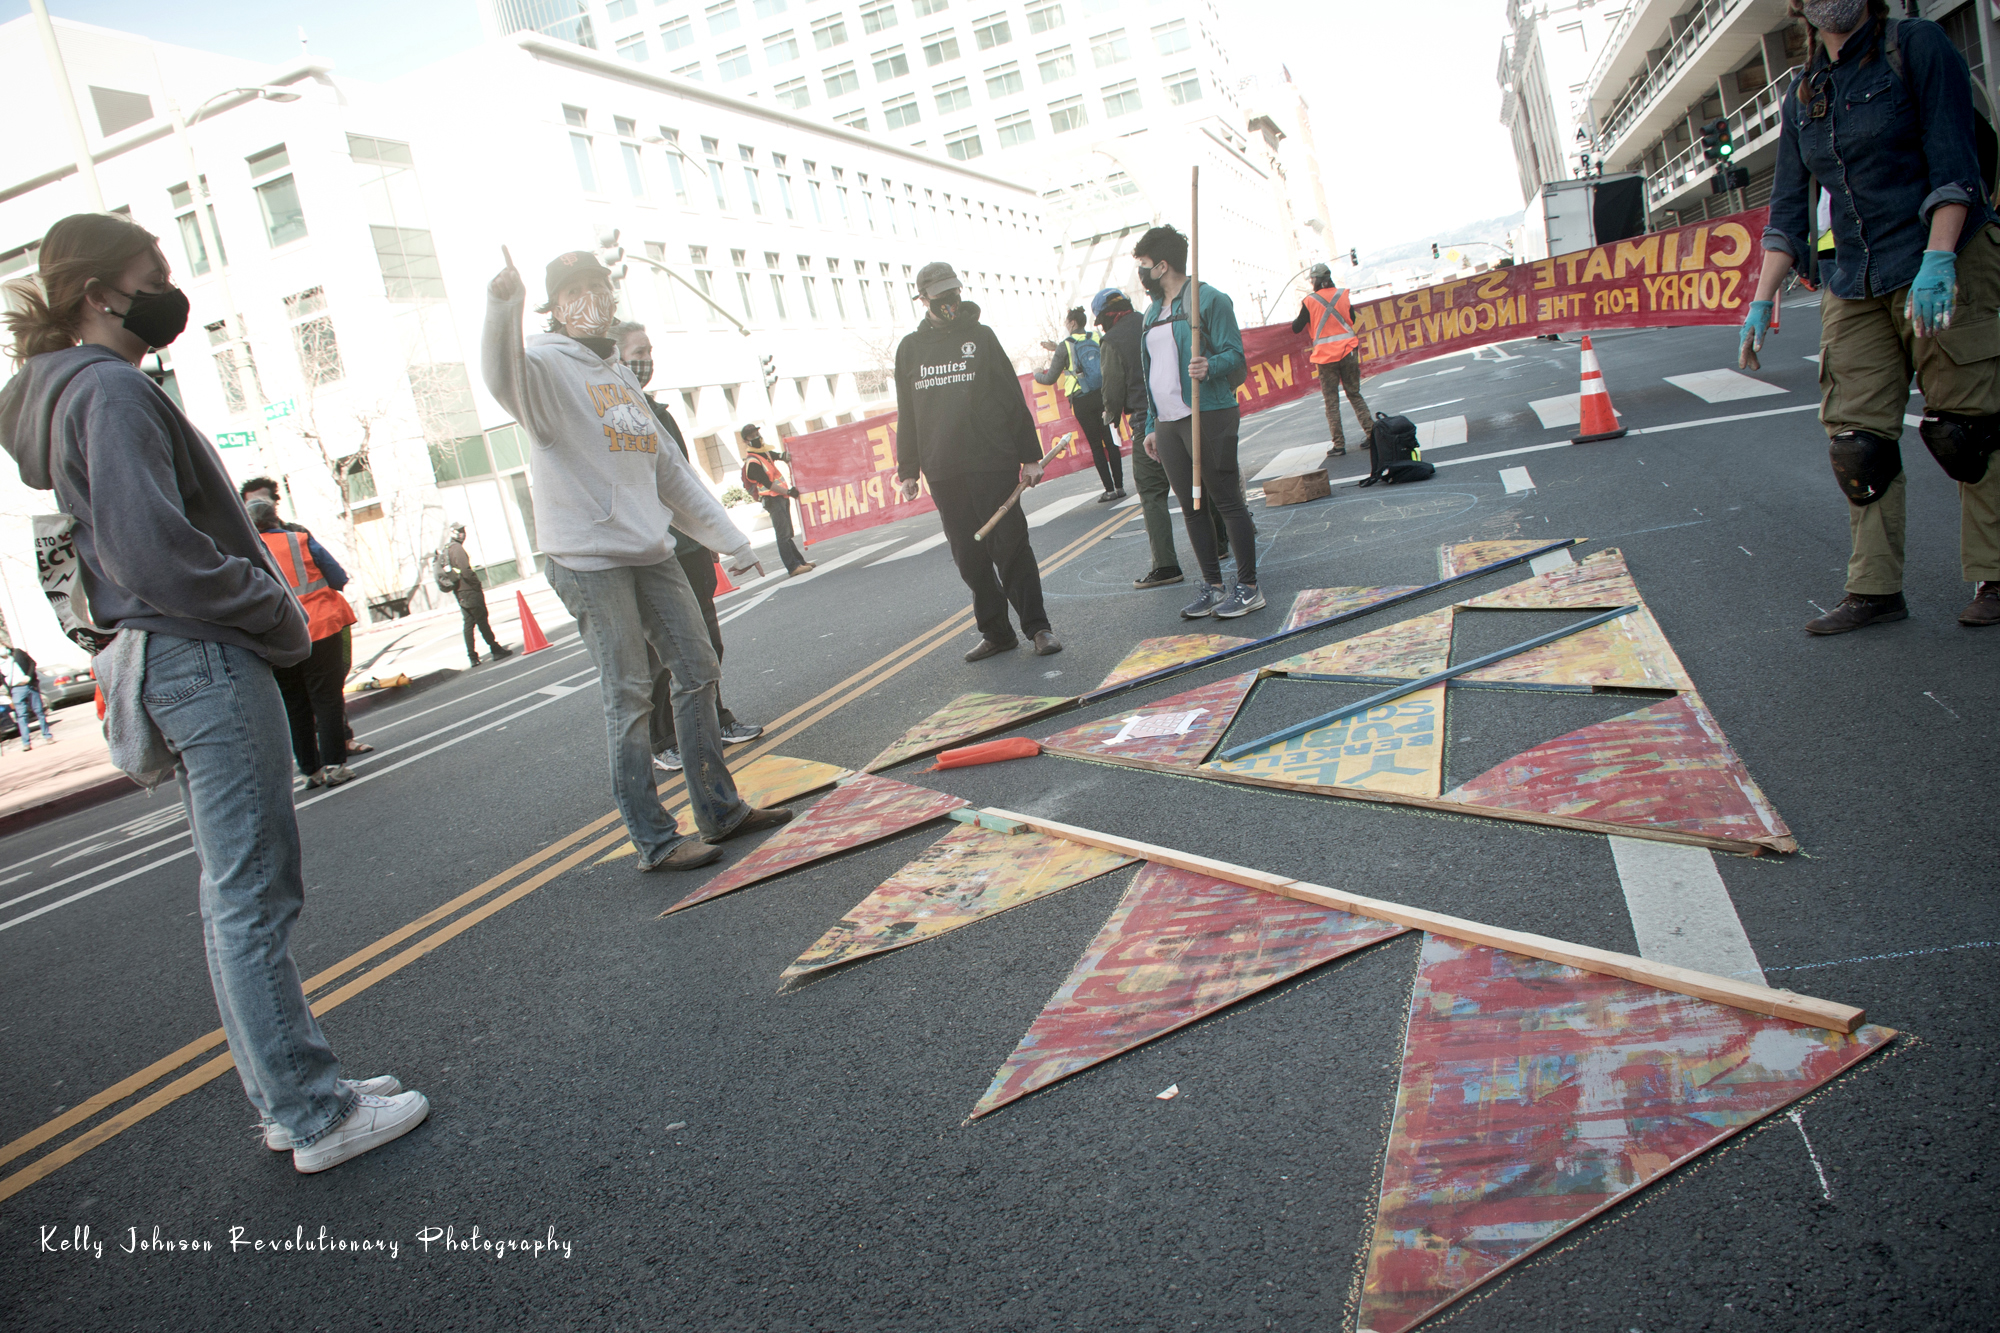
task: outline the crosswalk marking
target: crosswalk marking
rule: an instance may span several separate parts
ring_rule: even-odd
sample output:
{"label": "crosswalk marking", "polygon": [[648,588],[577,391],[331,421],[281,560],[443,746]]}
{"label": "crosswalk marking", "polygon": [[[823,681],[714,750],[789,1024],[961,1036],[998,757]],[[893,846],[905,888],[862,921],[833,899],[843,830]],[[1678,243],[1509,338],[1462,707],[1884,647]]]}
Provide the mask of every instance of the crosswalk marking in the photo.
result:
{"label": "crosswalk marking", "polygon": [[1580,409],[1580,394],[1572,394],[1531,401],[1528,406],[1536,415],[1545,429],[1579,425],[1581,420]]}
{"label": "crosswalk marking", "polygon": [[1701,372],[1663,377],[1665,381],[1712,403],[1786,393],[1784,389],[1730,369],[1719,368]]}
{"label": "crosswalk marking", "polygon": [[1522,494],[1536,489],[1531,477],[1525,466],[1500,469],[1499,476],[1507,494]]}
{"label": "crosswalk marking", "polygon": [[1418,441],[1420,449],[1434,449],[1466,444],[1468,423],[1466,416],[1459,415],[1417,424]]}
{"label": "crosswalk marking", "polygon": [[914,556],[936,548],[947,541],[947,534],[941,531],[926,539],[906,546],[875,561],[871,567],[875,567]]}
{"label": "crosswalk marking", "polygon": [[1082,494],[1057,500],[1027,514],[1027,524],[1031,529],[1045,524],[1057,517],[1083,505],[1098,500],[1100,493],[1086,492]]}
{"label": "crosswalk marking", "polygon": [[1710,852],[1702,848],[1613,836],[1608,838],[1642,958],[1764,984],[1766,979]]}

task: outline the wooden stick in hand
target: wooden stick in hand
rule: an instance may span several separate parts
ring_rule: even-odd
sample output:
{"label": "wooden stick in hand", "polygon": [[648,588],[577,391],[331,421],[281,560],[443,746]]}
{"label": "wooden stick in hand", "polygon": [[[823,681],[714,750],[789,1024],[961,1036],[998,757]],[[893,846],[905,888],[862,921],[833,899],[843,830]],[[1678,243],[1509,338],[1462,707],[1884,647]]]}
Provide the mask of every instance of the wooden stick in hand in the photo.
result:
{"label": "wooden stick in hand", "polygon": [[[1016,505],[1030,483],[1022,479],[1008,498],[985,524],[980,527],[974,535],[975,541],[983,541],[998,524],[1010,509]],[[1045,468],[1050,460],[1074,438],[1074,431],[1058,438],[1041,458],[1038,466]]]}

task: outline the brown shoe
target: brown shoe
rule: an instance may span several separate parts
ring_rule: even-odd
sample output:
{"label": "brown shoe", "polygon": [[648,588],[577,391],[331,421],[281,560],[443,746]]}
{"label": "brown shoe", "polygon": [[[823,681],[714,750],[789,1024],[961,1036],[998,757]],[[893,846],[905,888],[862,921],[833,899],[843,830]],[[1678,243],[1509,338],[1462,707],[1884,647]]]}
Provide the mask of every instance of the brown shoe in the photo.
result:
{"label": "brown shoe", "polygon": [[732,828],[711,842],[720,843],[781,826],[793,819],[793,811],[788,807],[769,807],[765,808],[753,808],[748,815]]}
{"label": "brown shoe", "polygon": [[1971,627],[1982,627],[2000,624],[2000,581],[1988,580],[1977,584],[1974,598],[1958,616],[1959,624]]}
{"label": "brown shoe", "polygon": [[983,660],[1001,653],[1010,651],[1018,647],[1018,640],[1013,639],[1003,642],[982,638],[980,643],[964,654],[964,660],[969,663]]}
{"label": "brown shoe", "polygon": [[816,566],[811,562],[805,562],[788,571],[788,576],[794,576],[806,573],[812,571]]}
{"label": "brown shoe", "polygon": [[1814,635],[1830,635],[1844,633],[1878,622],[1899,621],[1907,618],[1907,608],[1902,592],[1882,596],[1849,594],[1831,611],[1805,624],[1804,628]]}
{"label": "brown shoe", "polygon": [[721,858],[723,854],[719,848],[710,845],[697,838],[690,837],[682,840],[668,855],[655,862],[638,867],[643,873],[661,870],[686,870],[708,865]]}
{"label": "brown shoe", "polygon": [[1044,656],[1053,655],[1062,651],[1063,647],[1050,631],[1046,630],[1035,633],[1034,637],[1035,654]]}

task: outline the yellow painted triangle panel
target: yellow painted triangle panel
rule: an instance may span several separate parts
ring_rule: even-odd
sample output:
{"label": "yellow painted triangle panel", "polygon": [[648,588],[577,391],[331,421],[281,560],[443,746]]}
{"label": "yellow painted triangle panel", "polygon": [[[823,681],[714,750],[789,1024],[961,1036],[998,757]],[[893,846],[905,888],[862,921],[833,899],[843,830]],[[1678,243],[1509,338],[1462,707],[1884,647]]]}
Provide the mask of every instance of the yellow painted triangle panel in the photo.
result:
{"label": "yellow painted triangle panel", "polygon": [[[760,808],[776,805],[830,785],[850,775],[852,771],[835,765],[770,754],[761,756],[733,774],[739,795],[749,805]],[[692,808],[684,806],[675,813],[677,831],[685,835],[697,831]],[[596,864],[636,855],[636,847],[629,841],[602,858]]]}
{"label": "yellow painted triangle panel", "polygon": [[1621,552],[1614,548],[1593,553],[1579,563],[1530,578],[1457,605],[1470,609],[1546,610],[1612,608],[1642,601]]}
{"label": "yellow painted triangle panel", "polygon": [[1448,544],[1440,548],[1440,578],[1447,578],[1548,545],[1547,540],[1492,540]]}
{"label": "yellow painted triangle panel", "polygon": [[1463,680],[1618,687],[1682,691],[1692,689],[1692,682],[1649,610],[1641,603],[1637,610],[1618,619],[1518,655],[1459,678]]}
{"label": "yellow painted triangle panel", "polygon": [[1197,660],[1254,641],[1247,638],[1215,634],[1191,634],[1150,639],[1141,642],[1107,675],[1096,689],[1103,690],[1166,668]]}
{"label": "yellow painted triangle panel", "polygon": [[1359,675],[1412,679],[1445,669],[1450,654],[1453,611],[1445,608],[1295,655],[1264,668],[1265,674]]}
{"label": "yellow painted triangle panel", "polygon": [[1440,684],[1242,757],[1203,765],[1199,772],[1222,778],[1245,778],[1337,788],[1354,787],[1416,797],[1435,798],[1441,790],[1443,769],[1442,727],[1445,705],[1445,686]]}
{"label": "yellow painted triangle panel", "polygon": [[1282,629],[1286,631],[1343,613],[1365,607],[1392,597],[1419,590],[1420,585],[1398,585],[1394,586],[1348,586],[1302,590],[1297,593]]}

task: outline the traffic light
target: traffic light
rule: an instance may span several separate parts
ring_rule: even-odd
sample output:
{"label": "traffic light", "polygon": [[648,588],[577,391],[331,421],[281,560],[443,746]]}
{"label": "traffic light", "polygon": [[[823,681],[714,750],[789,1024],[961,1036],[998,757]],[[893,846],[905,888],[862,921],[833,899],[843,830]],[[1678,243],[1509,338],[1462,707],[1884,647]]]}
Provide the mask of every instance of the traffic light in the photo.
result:
{"label": "traffic light", "polygon": [[1749,168],[1734,166],[1725,166],[1711,177],[1711,194],[1720,194],[1733,189],[1747,189],[1749,182]]}
{"label": "traffic light", "polygon": [[775,364],[775,355],[765,354],[760,359],[763,380],[767,393],[776,387],[779,377]]}
{"label": "traffic light", "polygon": [[621,281],[627,274],[623,248],[619,245],[620,229],[613,228],[600,233],[599,246],[593,251],[594,257],[607,269],[614,284]]}
{"label": "traffic light", "polygon": [[1358,267],[1358,250],[1350,248],[1350,262],[1351,266]]}
{"label": "traffic light", "polygon": [[1734,148],[1731,130],[1727,119],[1719,117],[1703,124],[1701,128],[1704,162],[1708,164],[1727,162],[1733,155]]}
{"label": "traffic light", "polygon": [[1436,260],[1440,258],[1440,248],[1438,243],[1431,243],[1431,251],[1433,259]]}

